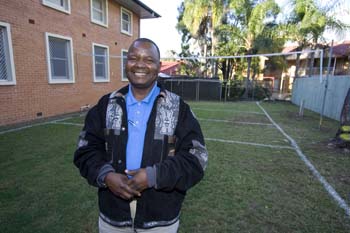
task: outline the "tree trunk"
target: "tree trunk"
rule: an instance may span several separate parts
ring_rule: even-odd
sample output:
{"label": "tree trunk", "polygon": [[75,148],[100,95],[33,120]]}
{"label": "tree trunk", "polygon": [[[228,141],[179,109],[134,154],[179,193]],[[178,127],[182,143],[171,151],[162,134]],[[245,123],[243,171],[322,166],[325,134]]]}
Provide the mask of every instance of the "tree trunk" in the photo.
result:
{"label": "tree trunk", "polygon": [[295,75],[294,74],[295,78],[297,78],[299,77],[298,74],[300,66],[300,53],[298,53],[297,56],[296,60],[296,64]]}
{"label": "tree trunk", "polygon": [[310,56],[309,70],[308,75],[310,77],[312,76],[314,72],[314,68],[315,58],[314,53],[311,53]]}
{"label": "tree trunk", "polygon": [[245,85],[245,91],[243,95],[243,98],[246,99],[248,98],[248,92],[250,80],[250,75],[251,63],[252,59],[253,58],[249,57],[247,59],[247,75]]}

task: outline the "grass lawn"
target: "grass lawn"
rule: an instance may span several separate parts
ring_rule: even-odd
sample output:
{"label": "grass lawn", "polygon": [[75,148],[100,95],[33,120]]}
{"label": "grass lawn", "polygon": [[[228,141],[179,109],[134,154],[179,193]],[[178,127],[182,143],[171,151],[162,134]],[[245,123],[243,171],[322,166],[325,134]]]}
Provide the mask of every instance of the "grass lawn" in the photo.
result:
{"label": "grass lawn", "polygon": [[[191,106],[201,124],[209,153],[209,164],[203,181],[189,191],[183,206],[179,233],[210,232],[350,232],[350,217],[327,192],[299,157],[288,141],[268,119],[255,102],[216,103],[212,102],[190,102]],[[59,122],[32,127],[12,132],[0,134],[0,232],[49,232],[97,232],[97,190],[89,185],[79,174],[72,161],[78,135],[85,118],[75,117]],[[334,138],[339,122],[324,118],[322,129],[318,127],[319,115],[306,110],[302,118],[297,116],[298,107],[288,103],[261,103],[261,105],[282,129],[296,141],[303,152],[319,172],[337,192],[347,205],[350,205],[350,153],[339,149],[332,149],[327,147],[330,138]]]}

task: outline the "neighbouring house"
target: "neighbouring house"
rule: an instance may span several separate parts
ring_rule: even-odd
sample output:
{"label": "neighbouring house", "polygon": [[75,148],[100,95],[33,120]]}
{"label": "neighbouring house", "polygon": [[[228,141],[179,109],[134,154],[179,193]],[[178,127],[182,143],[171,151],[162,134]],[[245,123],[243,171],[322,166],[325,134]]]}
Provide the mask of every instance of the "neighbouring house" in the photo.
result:
{"label": "neighbouring house", "polygon": [[50,117],[79,111],[95,104],[101,96],[119,88],[127,83],[127,79],[123,70],[127,50],[131,42],[140,36],[140,19],[161,17],[156,12],[138,0],[16,0],[12,1],[0,0],[0,125],[6,125],[30,121],[40,118]]}
{"label": "neighbouring house", "polygon": [[180,66],[181,62],[179,61],[162,61],[161,68],[160,67],[160,72],[163,76],[164,74],[170,76],[174,75],[178,75],[180,71]]}
{"label": "neighbouring house", "polygon": [[[275,67],[271,66],[267,60],[266,65],[267,68],[264,74],[264,79],[268,80],[272,80],[275,92],[286,93],[291,93],[292,84],[295,78],[297,58],[296,54],[285,55],[286,68]],[[310,70],[310,53],[306,53],[309,49],[304,49],[305,53],[300,54],[300,62],[297,76],[300,78],[315,76],[319,76],[321,72],[325,76],[327,73],[328,63],[330,52],[330,47],[325,45],[320,45],[317,47],[323,47],[323,58],[321,62],[321,52],[319,51],[315,53],[313,66]],[[342,42],[336,43],[333,46],[332,56],[330,58],[330,70],[329,74],[333,76],[338,75],[350,75],[350,41],[347,40]],[[286,54],[288,53],[297,51],[297,46],[292,45],[284,48],[282,52]]]}

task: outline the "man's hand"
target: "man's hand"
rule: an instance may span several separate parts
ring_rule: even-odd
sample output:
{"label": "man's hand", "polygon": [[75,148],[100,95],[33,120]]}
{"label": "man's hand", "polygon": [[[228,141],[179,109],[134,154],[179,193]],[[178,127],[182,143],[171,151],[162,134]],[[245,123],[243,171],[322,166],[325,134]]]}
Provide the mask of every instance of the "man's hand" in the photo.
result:
{"label": "man's hand", "polygon": [[128,182],[128,177],[125,175],[117,173],[111,172],[110,171],[105,178],[105,183],[108,187],[115,195],[124,199],[128,200],[134,197],[135,196],[140,196],[140,194],[136,189],[129,187]]}
{"label": "man's hand", "polygon": [[130,188],[139,192],[139,196],[141,196],[141,192],[146,189],[148,188],[148,183],[146,169],[142,168],[141,169],[133,170],[126,170],[127,175],[132,176],[132,178],[128,180],[128,182],[127,183]]}

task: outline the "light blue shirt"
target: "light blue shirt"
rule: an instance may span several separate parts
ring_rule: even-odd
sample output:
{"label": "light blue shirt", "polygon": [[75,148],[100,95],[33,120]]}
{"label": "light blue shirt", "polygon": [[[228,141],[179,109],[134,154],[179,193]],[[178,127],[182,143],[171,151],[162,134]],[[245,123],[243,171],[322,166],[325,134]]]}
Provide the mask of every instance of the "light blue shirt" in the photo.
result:
{"label": "light blue shirt", "polygon": [[144,145],[145,134],[149,117],[155,100],[160,93],[160,89],[156,82],[154,86],[150,92],[144,99],[140,101],[136,100],[133,94],[131,89],[131,85],[129,85],[129,91],[126,96],[126,100],[128,121],[128,139],[126,153],[126,166],[127,170],[132,170],[139,169],[141,165],[143,151]]}

